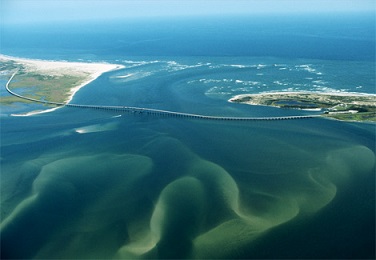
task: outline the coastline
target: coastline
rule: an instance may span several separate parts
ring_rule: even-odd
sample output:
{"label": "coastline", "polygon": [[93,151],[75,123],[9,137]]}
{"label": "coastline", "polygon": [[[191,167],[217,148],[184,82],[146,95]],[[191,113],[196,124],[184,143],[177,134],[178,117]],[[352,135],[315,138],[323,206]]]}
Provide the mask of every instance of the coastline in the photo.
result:
{"label": "coastline", "polygon": [[[41,75],[54,76],[76,76],[82,79],[79,84],[72,87],[66,91],[67,97],[64,101],[65,104],[71,102],[75,94],[83,87],[94,81],[104,73],[124,68],[125,66],[119,64],[101,63],[93,63],[60,61],[56,61],[33,59],[14,57],[0,54],[0,61],[7,62],[13,62],[23,67],[27,73],[37,73]],[[33,111],[22,114],[12,114],[12,116],[29,116],[37,114],[48,113],[60,108],[59,107],[38,111]]]}
{"label": "coastline", "polygon": [[235,102],[233,100],[250,96],[255,96],[276,95],[287,95],[306,94],[311,95],[313,94],[331,96],[331,95],[338,96],[360,96],[358,97],[367,96],[372,96],[376,97],[376,94],[365,93],[355,92],[324,92],[304,91],[299,92],[297,91],[289,91],[283,92],[285,91],[282,91],[278,92],[264,92],[252,94],[243,94],[235,95],[227,101],[231,102]]}
{"label": "coastline", "polygon": [[47,113],[52,112],[62,107],[54,107],[56,108],[52,108],[44,110],[33,111],[25,113],[19,114],[10,114],[11,116],[20,117],[32,116],[33,115]]}
{"label": "coastline", "polygon": [[340,92],[312,92],[307,91],[303,92],[266,92],[254,94],[245,94],[237,95],[229,99],[228,102],[235,103],[240,103],[249,105],[266,106],[270,106],[279,108],[283,108],[304,110],[322,112],[322,116],[343,121],[365,121],[376,122],[376,94],[364,93]]}

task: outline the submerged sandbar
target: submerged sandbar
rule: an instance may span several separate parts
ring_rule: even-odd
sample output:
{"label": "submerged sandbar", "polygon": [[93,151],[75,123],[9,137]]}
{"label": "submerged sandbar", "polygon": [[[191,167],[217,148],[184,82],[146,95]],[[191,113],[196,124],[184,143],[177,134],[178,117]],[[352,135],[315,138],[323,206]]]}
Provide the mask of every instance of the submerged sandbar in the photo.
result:
{"label": "submerged sandbar", "polygon": [[372,94],[339,93],[328,93],[306,92],[275,92],[273,93],[268,93],[250,94],[238,95],[228,100],[231,102],[242,103],[252,105],[262,105],[283,108],[287,108],[311,110],[317,110],[322,111],[324,116],[346,121],[369,121],[376,122],[376,95]]}
{"label": "submerged sandbar", "polygon": [[[123,68],[122,65],[103,63],[71,62],[63,61],[52,61],[28,59],[12,57],[0,54],[0,70],[3,75],[10,75],[18,70],[17,74],[9,85],[10,89],[15,91],[22,92],[22,95],[39,100],[46,100],[59,103],[69,103],[72,99],[75,93],[81,88],[94,80],[104,73],[110,71]],[[31,102],[12,96],[0,97],[0,104],[11,105],[17,102]]]}

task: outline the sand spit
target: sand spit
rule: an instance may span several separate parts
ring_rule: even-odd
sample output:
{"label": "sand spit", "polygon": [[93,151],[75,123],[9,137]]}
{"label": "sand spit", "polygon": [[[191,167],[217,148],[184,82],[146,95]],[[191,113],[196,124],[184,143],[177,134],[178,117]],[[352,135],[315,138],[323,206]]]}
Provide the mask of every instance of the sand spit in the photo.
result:
{"label": "sand spit", "polygon": [[[64,101],[68,103],[72,100],[74,95],[77,91],[83,87],[96,79],[101,75],[106,72],[107,72],[124,68],[124,66],[119,64],[99,63],[72,62],[62,61],[56,61],[38,60],[14,57],[4,55],[0,54],[0,62],[7,62],[12,61],[22,66],[26,72],[35,73],[43,75],[53,76],[57,77],[68,76],[74,76],[78,77],[82,79],[78,85],[74,86],[68,90],[68,98]],[[47,110],[39,111],[35,111],[24,114],[25,115],[31,115],[48,112],[54,111],[56,109],[49,109]]]}

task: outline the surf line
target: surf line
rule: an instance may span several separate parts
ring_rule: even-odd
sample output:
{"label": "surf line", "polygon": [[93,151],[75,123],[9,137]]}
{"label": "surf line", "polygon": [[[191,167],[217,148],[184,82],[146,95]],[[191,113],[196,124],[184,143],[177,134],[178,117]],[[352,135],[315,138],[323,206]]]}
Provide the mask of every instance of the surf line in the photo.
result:
{"label": "surf line", "polygon": [[308,119],[310,118],[321,117],[321,115],[312,115],[292,116],[270,117],[237,117],[215,116],[205,115],[186,113],[155,109],[138,107],[120,106],[87,105],[66,103],[49,101],[47,100],[40,100],[28,97],[18,94],[13,91],[9,89],[9,85],[19,70],[16,70],[12,75],[8,81],[5,86],[6,89],[10,94],[19,98],[31,101],[48,105],[62,106],[78,108],[84,108],[102,110],[109,110],[121,112],[126,112],[134,114],[142,115],[159,116],[181,118],[199,119],[210,120],[233,121],[264,121],[287,120]]}

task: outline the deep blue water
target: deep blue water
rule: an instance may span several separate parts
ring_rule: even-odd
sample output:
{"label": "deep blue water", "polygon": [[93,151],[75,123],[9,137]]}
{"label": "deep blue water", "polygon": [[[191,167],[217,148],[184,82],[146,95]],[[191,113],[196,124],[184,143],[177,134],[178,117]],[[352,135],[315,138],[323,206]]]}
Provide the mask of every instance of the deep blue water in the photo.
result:
{"label": "deep blue water", "polygon": [[201,17],[179,18],[157,18],[146,20],[125,20],[84,23],[76,23],[37,25],[2,26],[2,52],[14,55],[23,54],[23,56],[40,58],[42,57],[54,59],[58,57],[69,59],[81,57],[86,60],[92,58],[114,57],[119,55],[136,56],[248,56],[275,57],[325,59],[336,60],[374,60],[375,54],[375,18],[373,13],[363,13],[359,14],[334,14],[305,16],[301,15],[289,16],[263,16],[259,15],[234,17]]}
{"label": "deep blue water", "polygon": [[[1,258],[97,258],[327,258],[375,258],[375,124],[343,122],[318,118],[306,120],[238,122],[168,118],[126,113],[66,107],[53,112],[29,117],[11,117],[12,113],[30,111],[30,107],[17,105],[13,107],[1,106]],[[284,91],[302,91],[375,93],[375,19],[369,14],[331,16],[223,17],[112,21],[91,23],[15,26],[2,26],[1,53],[9,55],[31,58],[76,61],[103,61],[125,65],[124,69],[107,73],[83,88],[75,96],[71,103],[86,104],[136,106],[199,114],[223,116],[279,116],[308,114],[313,112],[228,103],[228,99],[237,94]],[[8,76],[2,74],[0,83],[4,87]]]}

